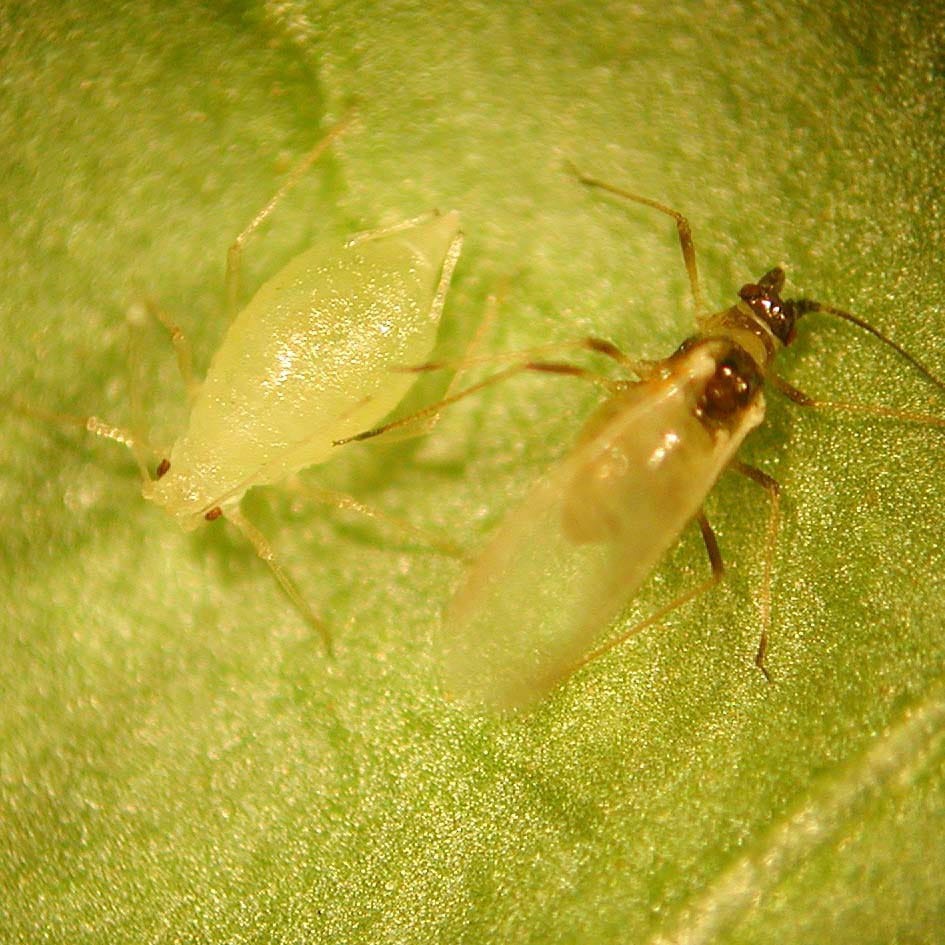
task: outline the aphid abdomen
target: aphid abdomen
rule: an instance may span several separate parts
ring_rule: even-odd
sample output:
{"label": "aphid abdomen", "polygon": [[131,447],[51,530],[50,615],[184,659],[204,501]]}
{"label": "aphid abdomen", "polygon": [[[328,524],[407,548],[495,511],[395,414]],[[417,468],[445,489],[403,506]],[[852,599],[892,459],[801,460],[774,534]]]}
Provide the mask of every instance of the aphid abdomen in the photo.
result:
{"label": "aphid abdomen", "polygon": [[316,247],[300,255],[264,284],[232,324],[212,362],[192,410],[188,428],[172,449],[169,474],[151,485],[149,496],[187,524],[210,505],[236,503],[249,486],[270,483],[329,457],[333,441],[378,422],[400,401],[414,378],[390,368],[425,360],[435,343],[438,325],[433,303],[449,246],[458,234],[458,215],[450,213],[380,238],[362,241],[330,254]]}

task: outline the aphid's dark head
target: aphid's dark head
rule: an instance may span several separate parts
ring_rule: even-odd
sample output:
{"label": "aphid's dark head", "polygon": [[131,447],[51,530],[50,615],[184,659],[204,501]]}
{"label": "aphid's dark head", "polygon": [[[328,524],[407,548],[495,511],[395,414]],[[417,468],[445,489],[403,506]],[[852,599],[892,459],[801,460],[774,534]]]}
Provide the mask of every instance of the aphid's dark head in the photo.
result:
{"label": "aphid's dark head", "polygon": [[795,328],[797,319],[802,313],[792,300],[783,300],[780,295],[786,277],[782,268],[776,267],[764,275],[758,282],[743,285],[739,292],[740,299],[746,303],[756,317],[768,327],[772,334],[786,346],[792,342],[795,336]]}

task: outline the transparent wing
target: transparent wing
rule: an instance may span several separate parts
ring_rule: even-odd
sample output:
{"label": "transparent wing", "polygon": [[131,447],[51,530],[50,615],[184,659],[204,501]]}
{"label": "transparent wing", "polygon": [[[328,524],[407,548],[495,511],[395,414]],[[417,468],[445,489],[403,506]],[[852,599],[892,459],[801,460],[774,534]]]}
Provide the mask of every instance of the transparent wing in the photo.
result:
{"label": "transparent wing", "polygon": [[702,350],[683,360],[671,377],[639,384],[608,402],[590,422],[574,451],[533,488],[521,505],[509,514],[465,577],[445,613],[440,642],[443,683],[447,694],[462,700],[505,707],[524,704],[540,696],[567,675],[598,634],[615,617],[690,520],[750,429],[761,421],[765,404],[760,396],[731,430],[709,432],[692,411],[715,366],[714,360]]}

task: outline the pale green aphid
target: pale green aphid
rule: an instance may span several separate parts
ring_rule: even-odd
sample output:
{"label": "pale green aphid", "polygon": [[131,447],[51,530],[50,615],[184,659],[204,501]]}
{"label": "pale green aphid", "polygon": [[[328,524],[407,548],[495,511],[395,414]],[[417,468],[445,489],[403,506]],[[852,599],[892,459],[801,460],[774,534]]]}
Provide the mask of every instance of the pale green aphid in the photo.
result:
{"label": "pale green aphid", "polygon": [[145,484],[143,496],[165,508],[186,529],[196,528],[212,512],[229,517],[249,487],[275,483],[330,456],[334,442],[368,427],[393,410],[415,378],[394,368],[424,360],[435,344],[442,305],[444,260],[452,263],[459,240],[459,216],[453,211],[398,230],[360,239],[330,253],[317,246],[296,257],[261,287],[231,325],[194,400],[187,430],[173,445],[166,474]]}
{"label": "pale green aphid", "polygon": [[[396,226],[359,235],[340,247],[316,246],[297,256],[264,284],[232,322],[201,385],[191,378],[189,348],[179,329],[155,306],[151,312],[169,329],[192,406],[187,428],[158,465],[155,479],[147,470],[159,457],[138,429],[124,430],[98,419],[70,417],[23,407],[23,412],[60,422],[75,423],[96,434],[121,442],[133,451],[144,478],[143,497],[163,507],[186,531],[223,516],[237,526],[265,561],[294,604],[331,645],[329,635],[280,564],[266,538],[243,516],[239,505],[248,488],[279,482],[331,456],[335,441],[349,437],[382,419],[397,405],[416,378],[396,368],[426,360],[434,346],[448,285],[462,245],[458,213],[432,214]],[[227,271],[227,295],[235,309],[241,245],[335,137],[348,126],[345,120],[329,132],[237,239],[231,248]],[[315,489],[316,497],[344,508],[379,515],[353,498]]]}

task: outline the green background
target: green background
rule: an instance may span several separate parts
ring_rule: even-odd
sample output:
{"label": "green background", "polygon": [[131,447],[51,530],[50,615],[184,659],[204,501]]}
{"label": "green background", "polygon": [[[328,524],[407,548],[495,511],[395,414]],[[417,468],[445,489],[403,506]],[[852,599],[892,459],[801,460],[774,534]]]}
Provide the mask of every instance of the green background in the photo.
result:
{"label": "green background", "polygon": [[[772,395],[768,421],[743,452],[784,486],[769,686],[753,666],[766,499],[750,482],[725,476],[707,503],[731,573],[722,587],[586,669],[529,714],[496,719],[448,704],[436,690],[433,630],[461,567],[385,529],[267,490],[246,500],[338,640],[332,664],[248,547],[222,525],[187,536],[141,498],[131,458],[117,445],[0,414],[0,942],[933,942],[945,920],[942,629],[945,559],[941,430],[874,419],[805,414]],[[222,280],[226,247],[333,119],[356,99],[361,121],[280,208],[247,253],[246,287],[255,287],[301,248],[438,207],[460,209],[468,239],[447,307],[445,338],[457,345],[499,286],[509,286],[487,346],[500,351],[594,332],[643,357],[667,355],[692,327],[686,280],[669,220],[586,192],[560,171],[563,159],[689,214],[710,305],[727,305],[740,284],[783,262],[791,291],[852,308],[943,370],[945,17],[929,4],[761,3],[424,3],[94,4],[83,2],[0,7],[0,276],[5,386],[33,405],[129,420],[125,311],[143,293],[159,299],[191,336],[201,372],[224,332]],[[573,437],[596,395],[569,379],[523,377],[456,408],[425,441],[349,449],[310,476],[474,547]],[[812,317],[784,361],[784,375],[812,394],[943,413],[943,396],[865,335]],[[164,338],[151,332],[143,357],[147,408],[164,443],[184,421],[182,393]],[[688,534],[621,620],[626,626],[706,573],[699,537]]]}

